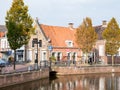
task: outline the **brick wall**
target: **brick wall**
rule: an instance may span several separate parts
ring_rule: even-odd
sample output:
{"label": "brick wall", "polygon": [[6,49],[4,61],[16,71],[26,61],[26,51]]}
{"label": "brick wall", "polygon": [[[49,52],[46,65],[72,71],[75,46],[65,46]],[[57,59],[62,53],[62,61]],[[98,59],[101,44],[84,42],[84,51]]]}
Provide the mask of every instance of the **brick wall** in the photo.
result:
{"label": "brick wall", "polygon": [[120,68],[119,70],[120,67],[116,67],[109,66],[105,67],[78,67],[80,68],[74,67],[56,67],[52,69],[57,72],[57,75],[71,75],[84,74],[89,74],[102,73],[107,73],[120,72]]}
{"label": "brick wall", "polygon": [[26,82],[39,79],[45,78],[49,77],[49,69],[47,68],[48,69],[44,69],[37,71],[31,71],[19,73],[15,73],[11,74],[0,75],[0,87],[2,87],[12,85]]}

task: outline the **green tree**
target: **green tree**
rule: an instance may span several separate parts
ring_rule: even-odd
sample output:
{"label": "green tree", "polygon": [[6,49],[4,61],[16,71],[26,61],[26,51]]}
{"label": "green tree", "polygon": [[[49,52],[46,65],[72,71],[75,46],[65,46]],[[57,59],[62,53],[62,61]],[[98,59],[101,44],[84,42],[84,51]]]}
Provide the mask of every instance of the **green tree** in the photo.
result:
{"label": "green tree", "polygon": [[118,25],[116,20],[114,19],[116,18],[112,18],[108,24],[106,29],[103,31],[102,35],[105,40],[106,40],[105,49],[106,54],[108,54],[112,56],[112,66],[114,63],[114,55],[118,53],[118,50],[120,46],[120,30],[119,25]]}
{"label": "green tree", "polygon": [[75,36],[76,38],[76,42],[78,46],[83,52],[84,53],[86,54],[86,60],[88,58],[88,54],[92,49],[97,39],[97,33],[95,31],[94,27],[92,25],[92,20],[90,18],[86,17],[87,18],[83,19],[83,21],[81,25],[77,28]]}
{"label": "green tree", "polygon": [[14,69],[15,69],[16,53],[16,49],[17,49],[28,43],[32,32],[34,32],[34,29],[32,25],[33,23],[33,21],[31,17],[28,13],[28,6],[24,5],[24,4],[23,0],[13,0],[12,5],[10,9],[7,13],[6,20],[6,26],[8,30],[7,35],[8,40],[10,47],[10,48],[14,50]]}

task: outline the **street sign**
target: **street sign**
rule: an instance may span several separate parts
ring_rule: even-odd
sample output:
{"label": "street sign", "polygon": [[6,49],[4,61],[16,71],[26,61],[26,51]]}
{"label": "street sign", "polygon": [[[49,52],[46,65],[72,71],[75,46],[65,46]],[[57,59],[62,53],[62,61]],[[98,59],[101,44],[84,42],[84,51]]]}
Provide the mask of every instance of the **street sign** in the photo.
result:
{"label": "street sign", "polygon": [[48,46],[48,50],[51,51],[52,51],[53,47],[52,46]]}

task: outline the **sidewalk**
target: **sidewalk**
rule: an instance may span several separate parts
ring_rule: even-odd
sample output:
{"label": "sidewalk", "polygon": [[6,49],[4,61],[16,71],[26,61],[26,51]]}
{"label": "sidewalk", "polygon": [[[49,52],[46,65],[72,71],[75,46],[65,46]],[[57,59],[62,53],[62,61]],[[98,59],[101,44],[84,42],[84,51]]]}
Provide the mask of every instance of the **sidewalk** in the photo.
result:
{"label": "sidewalk", "polygon": [[23,71],[27,71],[29,66],[32,66],[28,64],[16,64],[15,67],[15,71],[14,69],[14,65],[10,66],[5,66],[7,67],[2,68],[2,73],[1,71],[2,74],[6,73],[10,73]]}

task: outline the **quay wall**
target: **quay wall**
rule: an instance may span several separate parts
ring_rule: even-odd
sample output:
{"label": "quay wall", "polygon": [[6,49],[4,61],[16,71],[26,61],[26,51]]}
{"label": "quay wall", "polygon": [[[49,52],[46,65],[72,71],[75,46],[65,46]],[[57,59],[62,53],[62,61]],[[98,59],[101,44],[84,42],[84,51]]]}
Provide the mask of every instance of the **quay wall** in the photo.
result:
{"label": "quay wall", "polygon": [[30,71],[24,72],[14,73],[8,74],[0,75],[0,87],[5,87],[6,86],[18,84],[27,82],[36,80],[46,78],[50,77],[49,76],[49,68],[44,68],[46,69],[42,69],[34,71]]}
{"label": "quay wall", "polygon": [[71,75],[84,74],[93,74],[106,73],[120,73],[120,67],[114,67],[110,66],[108,67],[56,67],[52,68],[52,71],[55,71],[57,75]]}

